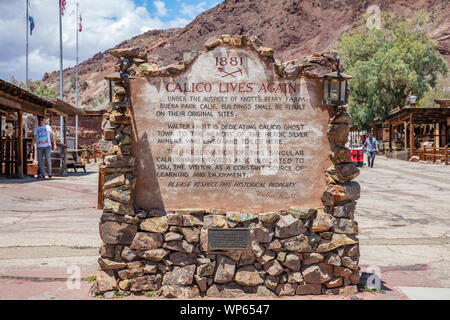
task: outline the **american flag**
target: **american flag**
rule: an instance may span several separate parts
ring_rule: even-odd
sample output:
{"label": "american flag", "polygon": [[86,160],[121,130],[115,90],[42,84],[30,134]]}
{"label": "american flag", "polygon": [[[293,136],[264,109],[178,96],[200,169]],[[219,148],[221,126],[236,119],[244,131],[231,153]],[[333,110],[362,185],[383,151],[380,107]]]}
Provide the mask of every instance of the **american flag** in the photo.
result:
{"label": "american flag", "polygon": [[61,14],[64,15],[65,6],[66,4],[66,0],[61,0]]}
{"label": "american flag", "polygon": [[83,31],[82,30],[82,18],[80,13],[79,18],[79,24],[78,22],[79,28],[79,32]]}

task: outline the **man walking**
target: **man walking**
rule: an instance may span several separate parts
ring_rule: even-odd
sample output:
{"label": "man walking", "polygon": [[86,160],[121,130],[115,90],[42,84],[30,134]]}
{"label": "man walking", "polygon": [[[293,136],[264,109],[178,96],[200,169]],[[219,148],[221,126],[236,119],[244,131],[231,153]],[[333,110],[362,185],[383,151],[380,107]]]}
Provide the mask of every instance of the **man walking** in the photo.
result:
{"label": "man walking", "polygon": [[51,126],[46,124],[44,116],[38,116],[38,125],[34,128],[32,144],[33,146],[36,141],[38,160],[39,173],[37,178],[45,178],[44,159],[43,161],[44,154],[46,160],[48,177],[52,178],[51,152],[51,147],[53,143],[53,150],[57,150],[54,136],[52,130]]}
{"label": "man walking", "polygon": [[364,149],[366,149],[367,153],[368,163],[368,167],[373,168],[374,161],[376,153],[377,151],[378,153],[378,143],[376,139],[376,138],[373,137],[371,132],[369,132],[368,137],[364,142]]}

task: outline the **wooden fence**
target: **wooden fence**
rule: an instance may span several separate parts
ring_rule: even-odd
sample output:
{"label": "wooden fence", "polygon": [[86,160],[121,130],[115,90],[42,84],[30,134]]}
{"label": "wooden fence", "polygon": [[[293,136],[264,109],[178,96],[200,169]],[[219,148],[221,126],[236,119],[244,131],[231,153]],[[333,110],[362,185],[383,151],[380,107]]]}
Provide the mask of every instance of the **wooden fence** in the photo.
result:
{"label": "wooden fence", "polygon": [[448,146],[444,146],[446,147],[423,147],[419,149],[415,149],[413,154],[418,156],[420,160],[425,160],[423,161],[431,160],[434,164],[438,159],[441,160],[443,159],[443,161],[447,166],[449,163],[449,151],[450,151]]}

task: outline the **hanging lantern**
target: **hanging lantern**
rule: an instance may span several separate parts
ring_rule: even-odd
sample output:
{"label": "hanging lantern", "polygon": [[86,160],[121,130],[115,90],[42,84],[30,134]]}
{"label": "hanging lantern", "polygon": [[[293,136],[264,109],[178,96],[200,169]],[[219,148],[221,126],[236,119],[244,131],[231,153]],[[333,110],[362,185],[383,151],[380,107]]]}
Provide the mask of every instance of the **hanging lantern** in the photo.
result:
{"label": "hanging lantern", "polygon": [[[130,106],[130,84],[129,79],[132,78],[125,71],[128,65],[128,60],[122,57],[121,57],[118,64],[116,66],[116,72],[112,74],[105,77],[105,78],[109,83],[109,104],[112,106]],[[124,101],[117,101],[113,102],[113,88],[117,84],[125,89],[123,93],[118,95],[124,95]]]}
{"label": "hanging lantern", "polygon": [[348,87],[348,80],[355,78],[340,72],[340,60],[338,56],[336,59],[336,72],[332,72],[322,75],[321,78],[323,78],[323,82],[322,103],[328,105],[345,105],[348,101],[348,97],[350,89]]}

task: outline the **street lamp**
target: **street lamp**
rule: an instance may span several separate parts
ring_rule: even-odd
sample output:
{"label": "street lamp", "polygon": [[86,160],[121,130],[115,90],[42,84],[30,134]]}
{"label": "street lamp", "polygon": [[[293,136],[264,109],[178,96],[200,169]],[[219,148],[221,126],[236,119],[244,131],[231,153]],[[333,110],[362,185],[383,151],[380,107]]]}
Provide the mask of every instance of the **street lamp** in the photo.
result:
{"label": "street lamp", "polygon": [[321,76],[323,79],[323,84],[322,103],[328,105],[343,105],[347,104],[348,98],[348,91],[350,90],[348,87],[348,80],[355,78],[340,72],[340,59],[338,56],[336,59],[336,70],[338,71],[328,73]]}
{"label": "street lamp", "polygon": [[[128,59],[121,57],[118,64],[116,66],[116,72],[104,78],[109,81],[109,101],[111,106],[130,106],[130,86],[129,79],[132,78],[125,71],[129,63]],[[117,83],[121,86],[123,86],[125,91],[124,93],[125,97],[124,96],[124,101],[118,102],[112,102],[113,92],[113,83]]]}

